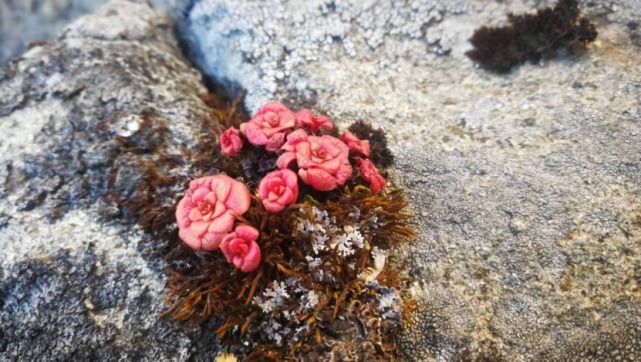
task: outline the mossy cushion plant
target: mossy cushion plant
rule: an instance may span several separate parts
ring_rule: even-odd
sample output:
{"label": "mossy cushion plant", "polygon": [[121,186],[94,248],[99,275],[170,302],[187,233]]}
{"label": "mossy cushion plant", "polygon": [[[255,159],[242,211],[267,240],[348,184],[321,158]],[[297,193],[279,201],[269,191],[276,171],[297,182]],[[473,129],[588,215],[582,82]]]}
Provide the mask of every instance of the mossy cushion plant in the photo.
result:
{"label": "mossy cushion plant", "polygon": [[571,54],[580,52],[589,43],[594,41],[598,35],[594,25],[586,18],[580,16],[577,0],[560,0],[555,7],[541,9],[536,14],[508,15],[509,26],[499,27],[490,27],[484,26],[476,30],[470,41],[476,48],[465,53],[473,60],[477,62],[485,69],[499,73],[509,72],[513,67],[528,61],[535,62],[553,57],[561,50]]}
{"label": "mossy cushion plant", "polygon": [[410,241],[414,235],[402,190],[391,189],[379,169],[390,166],[391,158],[382,130],[374,130],[365,122],[359,122],[341,136],[330,119],[306,109],[295,112],[277,102],[268,102],[248,121],[235,117],[218,117],[228,128],[220,137],[220,172],[197,177],[191,181],[175,211],[178,236],[184,242],[174,244],[167,265],[169,291],[165,315],[186,327],[195,327],[208,320],[217,319],[215,334],[224,342],[225,352],[232,352],[248,360],[389,360],[395,358],[397,336],[413,304],[404,291],[406,281],[392,251],[395,245]]}

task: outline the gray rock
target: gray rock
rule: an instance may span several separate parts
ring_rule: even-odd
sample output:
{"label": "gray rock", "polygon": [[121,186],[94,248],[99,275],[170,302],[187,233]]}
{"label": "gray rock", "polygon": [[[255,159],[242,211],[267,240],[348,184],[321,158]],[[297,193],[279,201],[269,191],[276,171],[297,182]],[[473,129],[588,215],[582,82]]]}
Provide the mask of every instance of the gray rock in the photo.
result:
{"label": "gray rock", "polygon": [[[213,360],[219,347],[209,328],[185,333],[159,316],[163,308],[164,277],[162,255],[163,245],[137,227],[138,210],[152,203],[173,205],[177,192],[183,192],[185,181],[192,177],[196,149],[220,132],[210,120],[208,108],[198,96],[205,90],[200,76],[180,53],[168,17],[152,10],[147,4],[124,1],[112,1],[92,15],[81,18],[65,29],[59,40],[47,45],[36,46],[4,68],[0,74],[0,252],[0,361],[121,360]],[[164,186],[152,181],[153,175],[173,180]],[[169,222],[166,233],[175,232],[175,226]]]}
{"label": "gray rock", "polygon": [[421,236],[414,246],[401,250],[411,259],[409,273],[415,280],[411,291],[421,307],[402,337],[402,349],[409,360],[604,360],[641,358],[641,130],[641,58],[638,28],[641,17],[641,5],[637,0],[583,1],[586,14],[598,24],[599,38],[582,57],[525,65],[503,77],[480,71],[464,55],[474,29],[483,24],[503,24],[508,12],[521,12],[552,3],[548,1],[337,1],[258,1],[198,0],[180,20],[181,35],[189,42],[194,61],[212,78],[247,91],[246,105],[251,112],[270,99],[283,100],[294,108],[309,107],[329,115],[343,126],[361,118],[387,130],[396,158],[396,184],[407,188]]}
{"label": "gray rock", "polygon": [[8,59],[19,55],[25,51],[29,43],[34,42],[51,40],[61,29],[71,21],[82,15],[96,10],[105,1],[101,0],[24,0],[20,1],[0,0],[0,64],[4,64]]}
{"label": "gray rock", "polygon": [[[93,12],[107,0],[0,0],[0,64],[3,64],[11,58],[18,56],[28,49],[30,43],[36,44],[52,40],[68,24],[80,16]],[[187,1],[177,0],[148,0],[156,9],[169,10]]]}

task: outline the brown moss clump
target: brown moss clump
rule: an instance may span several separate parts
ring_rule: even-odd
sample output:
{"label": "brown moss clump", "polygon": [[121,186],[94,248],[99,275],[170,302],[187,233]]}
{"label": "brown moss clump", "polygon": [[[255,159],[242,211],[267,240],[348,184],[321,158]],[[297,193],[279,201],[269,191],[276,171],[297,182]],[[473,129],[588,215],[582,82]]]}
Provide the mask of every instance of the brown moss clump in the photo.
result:
{"label": "brown moss clump", "polygon": [[[276,214],[266,212],[256,197],[248,213],[237,219],[259,229],[262,260],[259,268],[250,273],[242,273],[226,262],[220,253],[195,253],[185,247],[178,247],[169,258],[180,263],[168,265],[169,307],[165,314],[186,327],[194,326],[215,315],[223,320],[215,333],[229,344],[249,343],[253,350],[247,360],[285,359],[293,357],[313,360],[335,358],[339,360],[390,360],[395,356],[397,336],[403,321],[403,301],[400,292],[405,281],[401,274],[402,268],[394,267],[382,250],[414,238],[414,232],[407,224],[410,218],[404,211],[406,204],[402,191],[394,191],[384,194],[373,194],[363,186],[353,190],[345,189],[336,200],[322,203],[310,199]],[[362,240],[341,244],[350,233],[362,236]]]}
{"label": "brown moss clump", "polygon": [[586,18],[580,17],[580,12],[577,0],[560,0],[555,7],[541,9],[536,14],[508,15],[509,25],[504,27],[490,27],[484,26],[478,29],[470,40],[476,49],[467,52],[468,57],[477,62],[483,67],[491,71],[502,73],[508,72],[513,67],[527,61],[536,62],[554,57],[561,49],[571,54],[582,51],[588,43],[593,42],[598,35],[594,25]]}

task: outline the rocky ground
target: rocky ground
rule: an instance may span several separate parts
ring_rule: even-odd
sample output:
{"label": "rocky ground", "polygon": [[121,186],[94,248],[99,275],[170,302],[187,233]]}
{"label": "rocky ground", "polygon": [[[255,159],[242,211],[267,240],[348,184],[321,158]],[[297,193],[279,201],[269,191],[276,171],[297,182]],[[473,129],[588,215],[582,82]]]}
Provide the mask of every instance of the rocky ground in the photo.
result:
{"label": "rocky ground", "polygon": [[166,173],[189,174],[191,158],[185,154],[199,145],[212,126],[208,119],[208,109],[198,95],[205,91],[199,73],[190,67],[178,49],[169,19],[142,3],[114,1],[92,15],[82,18],[66,28],[58,40],[48,45],[36,46],[4,68],[0,76],[0,257],[0,361],[101,361],[130,360],[134,361],[199,360],[213,359],[218,349],[210,331],[206,329],[186,333],[158,317],[163,308],[164,275],[163,265],[156,252],[162,245],[150,243],[149,236],[137,229],[135,216],[116,206],[115,200],[161,198],[162,190],[150,190],[149,169],[163,170],[162,160],[175,155],[183,161],[167,167]]}
{"label": "rocky ground", "polygon": [[[409,274],[415,279],[412,291],[421,306],[402,338],[402,351],[407,360],[604,360],[641,358],[641,28],[641,3],[635,0],[582,1],[587,16],[598,25],[599,38],[582,57],[525,65],[502,77],[480,70],[464,55],[471,35],[480,24],[504,24],[507,12],[522,12],[554,3],[546,1],[427,0],[423,1],[256,1],[198,0],[174,8],[179,37],[186,43],[190,60],[206,75],[236,92],[247,91],[245,106],[251,112],[270,99],[279,99],[296,109],[305,106],[327,114],[342,125],[362,118],[388,131],[396,158],[396,180],[409,194],[421,236],[409,250],[401,250],[410,261]],[[166,172],[188,174],[190,160],[184,152],[204,141],[206,109],[196,95],[204,90],[200,78],[179,52],[166,18],[142,4],[119,1],[68,27],[58,41],[32,49],[0,72],[0,192],[0,355],[5,359],[177,359],[209,359],[217,350],[206,330],[185,333],[156,318],[162,307],[162,269],[148,236],[137,229],[129,216],[103,200],[109,193],[134,197],[145,180],[140,171],[163,154],[184,155],[185,163]],[[137,151],[120,146],[123,138],[142,145]]]}

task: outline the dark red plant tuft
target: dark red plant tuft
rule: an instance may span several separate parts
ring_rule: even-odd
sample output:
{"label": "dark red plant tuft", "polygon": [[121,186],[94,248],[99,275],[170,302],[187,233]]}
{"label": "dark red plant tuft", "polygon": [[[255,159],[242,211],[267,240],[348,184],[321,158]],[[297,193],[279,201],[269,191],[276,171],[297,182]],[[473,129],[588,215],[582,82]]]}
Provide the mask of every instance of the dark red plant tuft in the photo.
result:
{"label": "dark red plant tuft", "polygon": [[385,133],[382,129],[374,129],[369,123],[359,120],[349,126],[348,130],[361,139],[369,141],[371,150],[370,153],[370,160],[380,169],[384,169],[393,165],[394,160],[393,155],[387,144],[387,139]]}
{"label": "dark red plant tuft", "polygon": [[508,21],[510,25],[503,27],[490,27],[484,26],[476,30],[470,41],[476,49],[467,52],[466,55],[486,69],[499,73],[506,73],[515,66],[529,61],[534,62],[554,57],[561,49],[570,54],[574,54],[585,48],[587,44],[595,40],[598,35],[594,25],[586,18],[580,16],[577,0],[560,0],[554,8],[546,8],[539,10],[536,14],[508,15]]}

